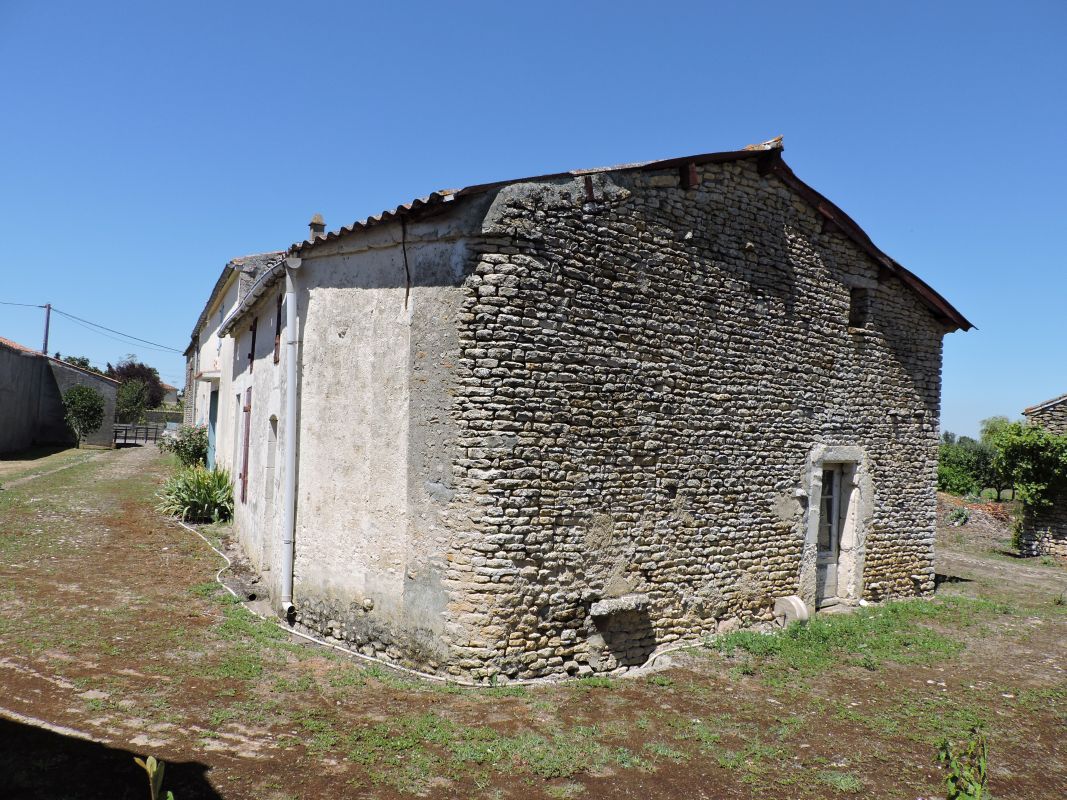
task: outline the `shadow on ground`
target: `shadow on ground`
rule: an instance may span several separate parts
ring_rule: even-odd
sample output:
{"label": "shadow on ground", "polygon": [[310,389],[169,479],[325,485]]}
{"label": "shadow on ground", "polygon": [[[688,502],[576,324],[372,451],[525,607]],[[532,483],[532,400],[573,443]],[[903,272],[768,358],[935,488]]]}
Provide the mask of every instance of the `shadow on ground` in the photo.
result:
{"label": "shadow on ground", "polygon": [[[146,774],[134,761],[134,757],[148,755],[116,748],[9,720],[0,717],[0,799],[14,800],[147,800],[149,792]],[[164,775],[163,790],[173,792],[177,800],[222,800],[206,778],[207,766],[197,762],[167,762]]]}
{"label": "shadow on ground", "polygon": [[35,461],[64,451],[70,449],[72,445],[68,444],[60,445],[35,446],[27,450],[16,452],[0,454],[0,462],[7,461]]}

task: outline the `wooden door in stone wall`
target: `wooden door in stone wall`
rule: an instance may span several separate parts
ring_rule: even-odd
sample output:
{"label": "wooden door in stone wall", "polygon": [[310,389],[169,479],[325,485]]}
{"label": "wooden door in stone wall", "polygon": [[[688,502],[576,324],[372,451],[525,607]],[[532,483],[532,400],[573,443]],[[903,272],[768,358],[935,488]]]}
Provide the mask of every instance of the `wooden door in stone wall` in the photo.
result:
{"label": "wooden door in stone wall", "polygon": [[821,608],[836,604],[838,600],[838,579],[842,523],[846,515],[842,500],[843,480],[843,469],[841,465],[824,465],[820,500],[816,571],[816,607]]}

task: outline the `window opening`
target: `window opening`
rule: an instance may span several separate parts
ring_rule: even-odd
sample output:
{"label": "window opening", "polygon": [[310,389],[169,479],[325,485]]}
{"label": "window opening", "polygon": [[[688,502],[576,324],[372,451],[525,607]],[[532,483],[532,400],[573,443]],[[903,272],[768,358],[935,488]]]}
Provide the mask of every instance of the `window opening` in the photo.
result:
{"label": "window opening", "polygon": [[870,304],[869,290],[862,288],[852,288],[850,294],[850,305],[848,325],[852,328],[864,328],[869,320]]}

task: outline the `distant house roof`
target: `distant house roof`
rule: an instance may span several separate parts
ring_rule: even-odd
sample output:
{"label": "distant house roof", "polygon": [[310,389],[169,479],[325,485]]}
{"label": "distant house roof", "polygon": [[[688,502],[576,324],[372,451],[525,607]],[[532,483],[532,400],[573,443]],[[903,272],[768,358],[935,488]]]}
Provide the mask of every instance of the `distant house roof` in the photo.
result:
{"label": "distant house roof", "polygon": [[195,347],[197,335],[206,321],[209,310],[221,294],[231,274],[236,271],[239,275],[238,296],[243,297],[259,275],[267,268],[280,261],[284,254],[281,250],[234,258],[225,265],[202,310],[191,333],[190,343],[185,352],[187,354]]}
{"label": "distant house roof", "polygon": [[168,392],[173,391],[178,391],[177,387],[176,387],[164,382],[161,382],[161,386]]}
{"label": "distant house roof", "polygon": [[27,347],[6,338],[0,337],[0,345],[27,355],[44,358],[65,368],[68,368],[119,386],[120,381],[109,377],[97,371],[81,367],[53,357],[39,351]]}
{"label": "distant house roof", "polygon": [[[295,243],[287,251],[288,255],[299,256],[324,243],[379,225],[403,219],[415,218],[434,209],[463,197],[495,190],[511,184],[558,179],[604,173],[683,168],[689,165],[755,160],[762,174],[772,174],[814,207],[824,220],[850,239],[883,268],[912,289],[939,320],[955,329],[967,330],[975,327],[942,296],[921,279],[879,249],[857,223],[825,197],[799,179],[782,159],[782,137],[747,147],[741,150],[701,154],[669,159],[563,172],[437,191],[310,240]],[[278,280],[285,268],[280,260],[262,273],[220,328],[220,333],[227,334],[267,287]]]}
{"label": "distant house roof", "polygon": [[1067,393],[1024,409],[1022,413],[1026,415],[1055,406],[1067,401]]}

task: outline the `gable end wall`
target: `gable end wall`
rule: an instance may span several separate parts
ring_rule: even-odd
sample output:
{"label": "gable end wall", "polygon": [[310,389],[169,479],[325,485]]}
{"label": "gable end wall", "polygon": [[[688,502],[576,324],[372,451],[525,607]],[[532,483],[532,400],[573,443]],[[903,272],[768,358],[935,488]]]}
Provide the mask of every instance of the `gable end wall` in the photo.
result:
{"label": "gable end wall", "polygon": [[[698,188],[683,189],[676,170],[593,175],[591,201],[583,178],[504,187],[484,222],[485,238],[466,288],[455,417],[461,428],[453,504],[466,510],[473,524],[454,539],[446,583],[451,595],[449,638],[455,654],[449,671],[479,677],[602,673],[643,663],[653,650],[674,641],[771,620],[774,599],[799,592],[807,507],[813,449],[839,447],[863,454],[863,552],[851,554],[865,565],[857,591],[869,601],[932,591],[936,456],[943,328],[911,290],[883,274],[850,240],[824,228],[812,209],[773,177],[760,177],[753,162],[700,166]],[[866,287],[872,295],[871,318],[864,331],[848,330],[850,287]],[[621,609],[594,619],[595,607]]]}

